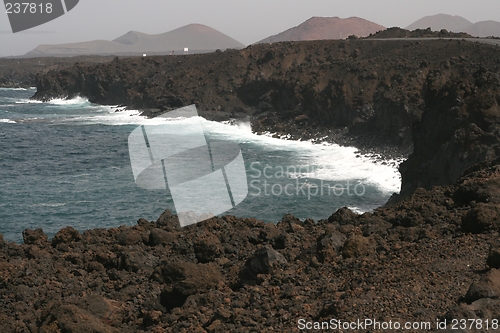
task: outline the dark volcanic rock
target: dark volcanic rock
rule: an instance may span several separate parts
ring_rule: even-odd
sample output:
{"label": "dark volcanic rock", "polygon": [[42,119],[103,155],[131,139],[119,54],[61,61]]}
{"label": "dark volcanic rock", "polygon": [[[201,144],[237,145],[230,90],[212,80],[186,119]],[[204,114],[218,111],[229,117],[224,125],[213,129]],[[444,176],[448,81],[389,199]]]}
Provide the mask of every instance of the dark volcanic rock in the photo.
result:
{"label": "dark volcanic rock", "polygon": [[148,244],[152,246],[161,245],[159,244],[165,245],[173,243],[176,241],[176,234],[166,231],[162,229],[154,228],[153,227],[150,231],[149,243]]}
{"label": "dark volcanic rock", "polygon": [[496,269],[500,268],[500,245],[498,243],[490,245],[490,247],[487,260],[487,265],[492,268],[496,268]]}
{"label": "dark volcanic rock", "polygon": [[78,231],[71,227],[67,227],[63,229],[62,229],[56,234],[52,240],[52,247],[56,247],[60,244],[69,244],[73,242],[78,241],[81,239],[81,235]]}
{"label": "dark volcanic rock", "polygon": [[348,239],[345,243],[342,249],[342,256],[345,258],[350,258],[363,256],[367,256],[375,252],[376,245],[376,241],[371,237],[365,237],[361,235],[354,235]]}
{"label": "dark volcanic rock", "polygon": [[90,332],[101,333],[116,333],[120,332],[119,330],[110,326],[105,324],[102,319],[106,317],[100,318],[95,316],[89,311],[72,304],[57,304],[57,303],[44,310],[41,317],[42,321],[41,332],[61,332],[84,333]]}
{"label": "dark volcanic rock", "polygon": [[481,203],[477,203],[463,218],[462,223],[462,227],[465,231],[476,232],[481,232],[492,229],[497,229],[500,225],[500,206],[493,204]]}
{"label": "dark volcanic rock", "polygon": [[205,233],[197,238],[193,243],[193,247],[197,260],[202,263],[206,263],[214,260],[218,258],[222,255],[224,250],[222,245],[218,237],[211,233]]}
{"label": "dark volcanic rock", "polygon": [[482,298],[500,298],[500,272],[496,269],[491,269],[490,271],[481,277],[480,281],[472,284],[466,294],[464,298],[464,302],[471,303]]}
{"label": "dark volcanic rock", "polygon": [[64,68],[72,66],[77,62],[91,64],[107,62],[111,61],[114,57],[88,56],[77,56],[79,57],[57,58],[59,57],[37,58],[31,58],[27,59],[21,58],[0,58],[0,87],[15,88],[20,87],[25,88],[34,87],[36,84],[36,75],[40,73],[46,73],[50,70],[60,70]]}
{"label": "dark volcanic rock", "polygon": [[468,167],[480,162],[494,159],[500,156],[500,78],[498,74],[499,67],[487,69],[480,64],[477,69],[461,66],[459,73],[447,70],[436,70],[428,76],[424,85],[423,96],[425,103],[425,110],[420,121],[413,128],[413,135],[414,151],[406,161],[400,167],[402,178],[401,196],[406,196],[419,187],[430,188],[431,186],[452,184]]}
{"label": "dark volcanic rock", "polygon": [[324,237],[319,241],[318,248],[318,256],[322,263],[324,260],[331,261],[335,259],[341,252],[342,247],[343,247],[346,240],[346,236],[338,231],[334,231],[334,232]]}
{"label": "dark volcanic rock", "polygon": [[167,231],[173,231],[181,229],[179,221],[176,215],[173,215],[170,210],[165,210],[156,221],[156,225],[163,228]]}
{"label": "dark volcanic rock", "polygon": [[30,244],[43,245],[48,244],[48,237],[43,231],[41,228],[35,229],[37,230],[25,229],[23,232],[23,240],[25,244]]}
{"label": "dark volcanic rock", "polygon": [[189,262],[177,261],[164,263],[160,268],[163,280],[167,282],[167,286],[162,291],[160,295],[160,303],[168,310],[182,306],[188,297],[195,294],[205,292],[216,288],[221,281],[223,281],[222,276],[216,268],[208,264],[194,264]]}
{"label": "dark volcanic rock", "polygon": [[248,262],[248,267],[253,273],[258,274],[269,274],[275,266],[282,264],[288,263],[284,256],[275,250],[271,248],[267,247],[263,247],[255,252],[254,256]]}

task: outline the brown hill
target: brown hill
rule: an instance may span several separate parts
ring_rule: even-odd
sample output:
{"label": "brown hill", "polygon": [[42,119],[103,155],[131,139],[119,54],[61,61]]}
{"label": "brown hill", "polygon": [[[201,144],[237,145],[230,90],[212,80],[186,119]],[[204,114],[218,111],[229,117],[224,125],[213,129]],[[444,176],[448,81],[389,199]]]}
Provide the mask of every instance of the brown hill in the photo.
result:
{"label": "brown hill", "polygon": [[243,44],[224,34],[214,29],[204,25],[196,24],[192,24],[161,34],[153,35],[132,31],[112,41],[99,40],[77,43],[50,45],[41,45],[26,54],[27,57],[54,56],[95,55],[137,55],[145,53],[156,54],[165,54],[173,51],[182,53],[185,47],[189,48],[190,53],[196,53],[214,51],[217,49],[238,48],[244,48]]}
{"label": "brown hill", "polygon": [[313,17],[296,27],[291,28],[281,33],[269,37],[258,42],[259,43],[268,43],[284,41],[324,40],[327,39],[343,39],[351,35],[355,35],[359,37],[364,37],[381,30],[385,30],[385,27],[361,18],[353,17],[343,19],[338,17]]}
{"label": "brown hill", "polygon": [[443,29],[454,32],[465,32],[467,28],[474,24],[473,23],[460,16],[454,16],[446,14],[436,14],[438,15],[428,16],[424,17],[418,20],[406,27],[407,30],[424,29],[429,27],[434,31],[439,31]]}
{"label": "brown hill", "polygon": [[489,20],[490,21],[486,21],[478,22],[474,24],[466,29],[466,32],[473,36],[482,37],[489,37],[491,36],[500,37],[500,22]]}

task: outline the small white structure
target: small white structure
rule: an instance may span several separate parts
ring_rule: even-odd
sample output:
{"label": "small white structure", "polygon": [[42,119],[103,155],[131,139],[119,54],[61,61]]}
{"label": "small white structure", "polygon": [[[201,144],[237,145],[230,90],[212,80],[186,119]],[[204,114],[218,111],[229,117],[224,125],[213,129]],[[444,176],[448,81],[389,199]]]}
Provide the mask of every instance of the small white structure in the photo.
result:
{"label": "small white structure", "polygon": [[146,57],[148,55],[145,53],[144,52],[143,57]]}
{"label": "small white structure", "polygon": [[186,47],[184,49],[184,53],[187,54],[188,54],[189,49]]}

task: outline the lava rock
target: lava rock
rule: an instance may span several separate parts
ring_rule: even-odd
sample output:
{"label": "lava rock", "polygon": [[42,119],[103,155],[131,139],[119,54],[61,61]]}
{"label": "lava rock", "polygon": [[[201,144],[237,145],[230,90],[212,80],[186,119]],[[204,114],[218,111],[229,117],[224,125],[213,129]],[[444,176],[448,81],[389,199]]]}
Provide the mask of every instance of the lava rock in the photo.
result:
{"label": "lava rock", "polygon": [[470,210],[464,217],[462,221],[462,227],[464,231],[478,233],[488,230],[496,230],[500,225],[500,207],[491,204],[483,203],[477,203],[475,207]]}
{"label": "lava rock", "polygon": [[319,241],[318,248],[318,252],[320,256],[320,259],[322,262],[327,261],[331,261],[338,256],[341,252],[341,250],[345,243],[346,239],[347,239],[345,235],[339,232],[334,232],[324,237]]}
{"label": "lava rock", "polygon": [[71,227],[67,227],[62,229],[53,237],[52,242],[51,241],[53,247],[57,247],[60,244],[68,244],[81,240],[81,236],[79,232],[75,229]]}
{"label": "lava rock", "polygon": [[35,229],[37,230],[26,229],[22,232],[24,244],[44,245],[48,244],[48,237],[43,231],[41,228]]}
{"label": "lava rock", "polygon": [[487,265],[491,268],[496,268],[496,269],[500,268],[500,244],[491,244],[489,250],[487,260]]}
{"label": "lava rock", "polygon": [[208,291],[217,287],[218,284],[223,281],[222,276],[218,270],[209,264],[196,264],[188,262],[178,261],[172,261],[163,264],[161,268],[162,279],[168,284],[162,291],[160,295],[160,302],[166,309],[170,310],[183,305],[187,298],[191,295]]}
{"label": "lava rock", "polygon": [[328,218],[328,222],[331,223],[338,223],[342,225],[349,224],[356,219],[358,215],[353,212],[348,208],[347,207],[343,207],[339,209]]}
{"label": "lava rock", "polygon": [[199,262],[203,263],[207,263],[213,261],[221,256],[224,251],[223,247],[218,237],[211,233],[206,233],[196,239],[193,243],[194,252],[196,257]]}
{"label": "lava rock", "polygon": [[142,243],[144,242],[145,238],[150,238],[146,236],[145,232],[140,230],[134,229],[126,229],[122,231],[117,235],[117,240],[118,244],[123,245],[132,245]]}
{"label": "lava rock", "polygon": [[376,247],[376,243],[375,239],[371,236],[369,237],[365,237],[361,235],[354,235],[347,239],[342,249],[342,254],[343,258],[354,258],[362,256],[367,256],[375,253]]}
{"label": "lava rock", "polygon": [[179,230],[181,227],[177,216],[172,214],[170,210],[165,210],[160,216],[157,220],[156,223],[157,227],[161,227],[165,230],[170,232],[172,231]]}
{"label": "lava rock", "polygon": [[147,243],[151,246],[163,245],[167,245],[172,244],[176,241],[177,237],[175,233],[169,232],[162,229],[157,228],[153,228],[150,230],[149,243]]}
{"label": "lava rock", "polygon": [[484,275],[481,278],[478,282],[474,282],[469,288],[464,298],[467,303],[471,303],[479,299],[486,298],[500,298],[500,270],[492,269]]}

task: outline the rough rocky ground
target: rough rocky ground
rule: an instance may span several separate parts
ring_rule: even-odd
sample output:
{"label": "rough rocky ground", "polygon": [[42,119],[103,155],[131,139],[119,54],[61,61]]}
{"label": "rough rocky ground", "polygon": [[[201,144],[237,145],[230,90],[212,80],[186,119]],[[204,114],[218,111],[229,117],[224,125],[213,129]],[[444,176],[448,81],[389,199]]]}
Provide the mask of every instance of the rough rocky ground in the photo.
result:
{"label": "rough rocky ground", "polygon": [[[417,190],[411,197],[392,207],[357,216],[345,207],[324,221],[301,221],[288,214],[277,225],[252,219],[241,219],[231,216],[215,218],[181,229],[176,218],[167,211],[156,221],[139,220],[137,226],[91,230],[81,233],[69,227],[63,229],[50,241],[41,229],[23,231],[24,244],[0,242],[0,332],[298,332],[298,319],[313,321],[372,319],[379,321],[431,322],[434,331],[436,320],[473,318],[500,319],[500,244],[498,240],[500,223],[500,159],[473,167],[453,186]],[[356,332],[380,331],[366,328]]]}

